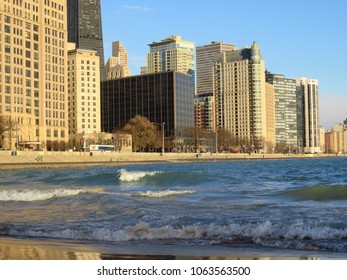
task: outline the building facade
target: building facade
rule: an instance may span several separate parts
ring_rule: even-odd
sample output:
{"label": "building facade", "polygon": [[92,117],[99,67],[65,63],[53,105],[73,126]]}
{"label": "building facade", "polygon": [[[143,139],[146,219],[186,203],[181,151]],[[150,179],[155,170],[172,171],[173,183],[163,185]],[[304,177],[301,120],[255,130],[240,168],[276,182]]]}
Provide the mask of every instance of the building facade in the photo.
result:
{"label": "building facade", "polygon": [[225,129],[230,131],[238,146],[246,146],[267,152],[271,152],[275,143],[274,126],[274,121],[268,119],[274,116],[274,104],[270,104],[274,98],[274,92],[270,87],[266,88],[264,62],[262,58],[258,44],[255,41],[250,48],[244,48],[239,50],[224,52],[216,56],[213,64],[215,111],[216,119],[215,117],[216,129]]}
{"label": "building facade", "polygon": [[99,64],[100,59],[96,52],[97,51],[75,49],[75,44],[71,44],[68,53],[68,81],[69,131],[69,149],[76,148],[82,144],[84,148],[87,144],[87,139],[96,138],[96,136],[92,136],[101,132],[100,107],[100,81]]}
{"label": "building facade", "polygon": [[295,79],[288,79],[283,75],[277,74],[273,74],[267,71],[266,74],[266,82],[271,84],[274,86],[275,98],[275,130],[276,142],[278,149],[282,148],[287,151],[292,152],[299,152],[300,147],[299,143],[302,143],[302,133],[299,135],[298,123],[302,122],[302,114],[300,108],[302,108],[302,102],[298,99],[298,95],[302,92],[297,90],[296,81]]}
{"label": "building facade", "polygon": [[196,77],[197,95],[209,94],[213,93],[213,61],[215,56],[223,52],[229,51],[236,50],[236,45],[223,42],[212,42],[208,45],[198,46],[196,49]]}
{"label": "building facade", "polygon": [[124,127],[130,119],[137,115],[145,116],[152,122],[159,125],[165,123],[164,130],[166,139],[172,139],[185,128],[194,127],[194,86],[190,75],[185,74],[174,71],[134,76],[118,79],[101,81],[101,117],[102,131],[112,133],[116,130]]}
{"label": "building facade", "polygon": [[121,42],[117,41],[112,43],[112,55],[108,60],[105,66],[105,79],[114,79],[118,78],[127,77],[131,75],[128,66],[128,54]]}
{"label": "building facade", "polygon": [[159,42],[154,42],[150,44],[150,51],[147,55],[147,67],[143,71],[149,74],[152,73],[156,73],[168,71],[176,71],[188,74],[194,77],[195,73],[194,52],[194,43],[182,40],[181,36],[171,36]]}
{"label": "building facade", "polygon": [[236,50],[236,45],[230,44],[223,42],[212,42],[208,45],[198,46],[196,49],[196,84],[197,88],[195,106],[196,106],[195,111],[196,112],[195,119],[196,126],[203,129],[211,130],[215,130],[214,111],[213,81],[213,60],[216,55],[226,51]]}
{"label": "building facade", "polygon": [[333,128],[325,133],[325,151],[326,153],[335,154],[345,154],[347,150],[347,134],[346,125],[344,124],[334,124]]}
{"label": "building facade", "polygon": [[2,0],[0,4],[0,90],[0,113],[10,119],[15,124],[15,129],[3,136],[5,148],[13,149],[22,143],[35,141],[41,149],[56,150],[64,150],[68,141],[68,118],[67,97],[67,31],[66,0],[53,0],[49,1],[27,0],[18,1]]}
{"label": "building facade", "polygon": [[318,103],[318,80],[311,79],[305,78],[297,78],[296,81],[298,91],[302,91],[301,92],[303,103],[303,128],[304,136],[303,134],[304,152],[307,153],[317,153],[321,152],[319,140],[319,126]]}
{"label": "building facade", "polygon": [[100,78],[102,81],[105,77],[104,64],[104,56],[103,37],[102,28],[101,11],[100,0],[67,0],[67,14],[68,20],[67,24],[68,30],[68,42],[76,43],[76,48],[79,49],[94,50],[100,58]]}
{"label": "building facade", "polygon": [[209,93],[205,94],[201,94],[195,97],[195,107],[194,111],[195,125],[198,129],[199,128],[207,130],[214,130],[215,128],[214,117],[214,98],[212,93],[208,94]]}

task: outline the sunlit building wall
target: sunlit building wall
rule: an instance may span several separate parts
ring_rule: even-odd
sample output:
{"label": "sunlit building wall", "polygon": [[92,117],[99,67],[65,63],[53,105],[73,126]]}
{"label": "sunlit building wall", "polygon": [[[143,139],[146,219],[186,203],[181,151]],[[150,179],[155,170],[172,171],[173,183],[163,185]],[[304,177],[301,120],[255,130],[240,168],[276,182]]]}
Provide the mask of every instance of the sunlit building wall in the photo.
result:
{"label": "sunlit building wall", "polygon": [[147,55],[147,66],[146,73],[156,73],[168,71],[177,71],[183,73],[189,74],[194,78],[195,73],[194,52],[194,42],[184,41],[181,36],[171,36],[159,42],[154,42],[150,44],[150,51]]}
{"label": "sunlit building wall", "polygon": [[100,78],[99,67],[100,59],[96,51],[75,49],[75,44],[69,44],[68,59],[68,77],[69,125],[69,148],[79,148],[81,137],[85,137],[85,141],[82,142],[84,147],[87,143],[87,136],[98,133],[101,131],[100,108]]}
{"label": "sunlit building wall", "polygon": [[229,130],[240,146],[245,145],[252,147],[256,145],[260,146],[268,152],[271,152],[271,148],[275,143],[275,135],[268,132],[275,129],[269,127],[274,124],[271,120],[268,124],[269,118],[267,114],[273,114],[273,112],[268,112],[267,98],[274,98],[267,95],[265,76],[265,68],[258,44],[254,42],[252,47],[234,51],[224,52],[216,56],[213,64],[214,88],[216,123],[216,129],[225,129]]}
{"label": "sunlit building wall", "polygon": [[112,43],[112,55],[108,60],[105,66],[105,71],[106,79],[112,79],[126,77],[130,76],[130,71],[128,67],[128,54],[122,43],[118,41]]}
{"label": "sunlit building wall", "polygon": [[28,0],[16,1],[2,0],[0,4],[0,59],[1,63],[0,72],[0,113],[6,116],[14,122],[16,128],[5,136],[5,147],[9,149],[15,149],[16,144],[33,141],[38,142],[41,149],[54,150],[64,150],[68,141],[67,86],[67,32],[66,1],[62,0],[41,1],[37,0]]}

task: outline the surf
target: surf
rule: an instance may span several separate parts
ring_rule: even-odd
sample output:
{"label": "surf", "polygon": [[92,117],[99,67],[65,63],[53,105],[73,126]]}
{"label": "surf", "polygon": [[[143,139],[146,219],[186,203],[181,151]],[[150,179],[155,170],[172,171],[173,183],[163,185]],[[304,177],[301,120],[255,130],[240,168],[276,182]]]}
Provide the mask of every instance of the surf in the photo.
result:
{"label": "surf", "polygon": [[122,169],[117,172],[117,174],[118,180],[122,182],[136,182],[146,177],[154,176],[161,173],[160,171],[127,171],[126,169]]}
{"label": "surf", "polygon": [[0,190],[0,200],[5,202],[10,201],[19,201],[26,202],[41,201],[48,200],[56,198],[61,198],[65,197],[76,196],[87,192],[87,190],[81,189],[67,189],[59,188],[61,189],[43,190],[34,189],[32,190],[27,189],[21,190]]}

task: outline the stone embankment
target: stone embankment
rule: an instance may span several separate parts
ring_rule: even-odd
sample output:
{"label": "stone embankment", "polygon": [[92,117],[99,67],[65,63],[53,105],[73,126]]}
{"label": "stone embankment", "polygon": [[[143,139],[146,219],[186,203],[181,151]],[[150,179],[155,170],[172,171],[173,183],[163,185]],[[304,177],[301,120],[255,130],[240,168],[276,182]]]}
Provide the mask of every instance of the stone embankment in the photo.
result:
{"label": "stone embankment", "polygon": [[236,154],[222,153],[215,154],[205,153],[201,154],[191,153],[165,153],[162,155],[159,153],[121,153],[113,152],[109,153],[93,152],[59,152],[37,151],[0,151],[0,169],[36,168],[62,167],[101,165],[118,165],[160,162],[188,162],[226,160],[245,160],[268,159],[308,158],[317,157],[322,157],[333,156],[331,155],[303,155],[291,154],[287,155],[279,154],[244,154],[240,153]]}

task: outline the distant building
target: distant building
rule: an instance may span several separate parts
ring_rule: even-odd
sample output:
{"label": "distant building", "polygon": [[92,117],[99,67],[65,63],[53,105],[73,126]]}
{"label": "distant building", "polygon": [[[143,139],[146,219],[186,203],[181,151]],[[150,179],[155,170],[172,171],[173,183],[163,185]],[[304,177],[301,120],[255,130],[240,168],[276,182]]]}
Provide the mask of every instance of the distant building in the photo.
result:
{"label": "distant building", "polygon": [[311,79],[305,78],[297,78],[296,83],[298,88],[301,92],[303,100],[303,122],[304,132],[303,145],[305,153],[314,153],[321,152],[319,140],[319,127],[318,104],[318,80]]}
{"label": "distant building", "polygon": [[236,45],[223,42],[215,42],[215,41],[208,45],[197,46],[196,51],[196,75],[197,95],[212,94],[213,92],[213,61],[215,56],[223,52],[228,51],[236,50]]}
{"label": "distant building", "polygon": [[196,49],[196,78],[197,92],[195,104],[195,123],[197,127],[204,129],[213,130],[215,129],[214,108],[213,83],[213,62],[216,55],[226,51],[236,50],[236,45],[230,44],[223,42],[213,42],[208,45],[198,46]]}
{"label": "distant building", "polygon": [[325,152],[328,153],[336,154],[340,153],[340,154],[344,153],[344,155],[347,151],[347,133],[345,124],[335,124],[332,129],[326,132],[325,135]]}
{"label": "distant building", "polygon": [[85,149],[88,145],[88,139],[95,138],[90,135],[100,133],[101,129],[100,112],[100,80],[99,67],[100,59],[96,52],[97,51],[75,49],[75,44],[69,43],[70,48],[68,52],[68,89],[69,123],[69,147],[74,149],[82,145]]}
{"label": "distant building", "polygon": [[103,36],[102,28],[101,11],[100,0],[67,0],[67,21],[68,37],[68,41],[76,44],[77,49],[95,50],[100,59],[100,80],[103,80],[105,77],[104,64],[104,59]]}
{"label": "distant building", "polygon": [[322,153],[326,153],[326,149],[325,136],[326,132],[324,128],[322,127],[323,126],[319,127],[319,138],[320,148]]}
{"label": "distant building", "polygon": [[11,120],[14,126],[11,130],[3,134],[3,144],[6,149],[15,149],[30,143],[42,149],[53,150],[65,150],[68,139],[67,79],[66,71],[67,65],[67,49],[66,0],[56,0],[54,1],[0,1],[0,113]]}
{"label": "distant building", "polygon": [[130,76],[130,71],[128,67],[128,54],[121,42],[117,41],[112,43],[112,55],[108,60],[105,66],[105,78],[108,79],[114,79],[119,78],[126,77]]}
{"label": "distant building", "polygon": [[171,36],[159,42],[154,42],[150,44],[150,51],[147,55],[147,68],[146,70],[148,74],[153,73],[157,73],[169,71],[176,71],[188,74],[194,77],[195,73],[194,68],[194,43],[182,40],[181,36]]}
{"label": "distant building", "polygon": [[254,42],[252,47],[239,50],[224,52],[215,57],[213,65],[215,112],[216,129],[225,129],[231,132],[238,146],[246,146],[250,149],[261,150],[265,152],[271,152],[275,144],[274,121],[270,118],[274,118],[274,92],[273,87],[267,87],[265,80],[265,68],[258,44]]}
{"label": "distant building", "polygon": [[271,72],[266,71],[266,82],[271,84],[274,86],[275,98],[275,129],[276,143],[278,146],[282,145],[290,152],[299,152],[300,142],[302,147],[303,140],[302,139],[302,133],[299,135],[298,123],[302,122],[302,102],[298,103],[298,96],[302,92],[297,90],[296,80],[287,78],[283,75],[269,73]]}
{"label": "distant building", "polygon": [[152,122],[159,125],[164,123],[165,139],[172,139],[177,135],[182,133],[184,129],[194,127],[194,86],[190,75],[174,71],[165,72],[134,76],[111,80],[101,81],[101,117],[102,131],[112,133],[116,130],[124,127],[130,119],[137,115],[145,116]]}
{"label": "distant building", "polygon": [[201,94],[195,97],[195,107],[194,111],[195,125],[198,128],[210,130],[214,130],[215,129],[214,116],[214,100],[213,95],[212,93],[209,93],[205,94]]}

